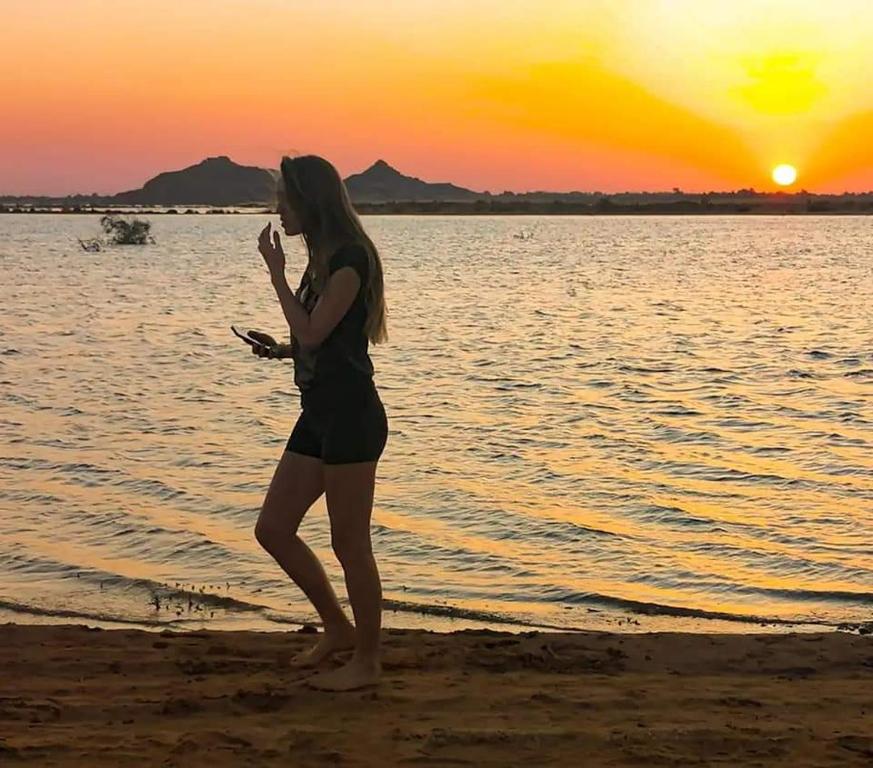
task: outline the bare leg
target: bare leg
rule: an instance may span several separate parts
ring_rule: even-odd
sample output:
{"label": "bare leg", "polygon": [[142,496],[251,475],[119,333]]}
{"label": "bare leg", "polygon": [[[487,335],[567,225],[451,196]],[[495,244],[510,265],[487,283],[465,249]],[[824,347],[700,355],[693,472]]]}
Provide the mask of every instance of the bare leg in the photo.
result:
{"label": "bare leg", "polygon": [[264,502],[255,530],[257,540],[307,596],[321,617],[325,633],[314,648],[294,658],[292,664],[305,666],[317,664],[335,651],[354,648],[355,632],[354,627],[344,613],[320,561],[296,532],[306,512],[324,491],[324,479],[321,459],[285,451],[278,465]]}
{"label": "bare leg", "polygon": [[370,530],[376,467],[377,461],[340,465],[324,465],[325,486],[331,526],[333,548],[344,570],[347,590],[354,614],[356,627],[355,653],[350,661],[342,667],[316,676],[306,682],[315,687],[327,690],[351,690],[377,683],[381,672],[380,645],[382,595],[380,578],[372,550]]}

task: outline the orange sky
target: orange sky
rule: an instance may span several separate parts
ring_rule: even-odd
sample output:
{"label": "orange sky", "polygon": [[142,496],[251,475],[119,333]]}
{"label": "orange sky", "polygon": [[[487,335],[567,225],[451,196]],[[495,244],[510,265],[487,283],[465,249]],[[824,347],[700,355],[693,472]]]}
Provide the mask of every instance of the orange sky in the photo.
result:
{"label": "orange sky", "polygon": [[873,58],[873,3],[866,0],[501,0],[319,0],[157,0],[132,3],[104,0],[0,0],[4,30],[0,56],[0,194],[115,192],[140,186],[149,176],[223,153],[242,163],[275,166],[283,152],[314,152],[330,158],[345,176],[383,158],[403,172],[432,181],[450,181],[479,190],[598,190],[774,188],[769,171],[783,161],[798,167],[797,190],[873,190],[873,88],[867,86]]}

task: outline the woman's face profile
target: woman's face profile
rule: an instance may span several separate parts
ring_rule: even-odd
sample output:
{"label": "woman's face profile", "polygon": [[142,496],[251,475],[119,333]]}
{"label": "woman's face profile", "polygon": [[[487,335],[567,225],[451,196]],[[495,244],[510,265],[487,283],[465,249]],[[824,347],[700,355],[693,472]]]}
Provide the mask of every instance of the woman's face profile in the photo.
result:
{"label": "woman's face profile", "polygon": [[284,187],[284,183],[280,180],[277,186],[277,212],[280,218],[283,230],[287,236],[293,236],[301,233],[301,228],[298,216],[288,202]]}

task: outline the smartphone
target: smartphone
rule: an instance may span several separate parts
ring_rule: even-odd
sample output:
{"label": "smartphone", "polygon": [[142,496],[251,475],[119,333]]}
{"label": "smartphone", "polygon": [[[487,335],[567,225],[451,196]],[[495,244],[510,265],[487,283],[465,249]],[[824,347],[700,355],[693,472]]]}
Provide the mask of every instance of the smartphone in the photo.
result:
{"label": "smartphone", "polygon": [[249,335],[249,331],[242,331],[232,324],[230,327],[234,334],[252,347],[266,347],[266,345]]}

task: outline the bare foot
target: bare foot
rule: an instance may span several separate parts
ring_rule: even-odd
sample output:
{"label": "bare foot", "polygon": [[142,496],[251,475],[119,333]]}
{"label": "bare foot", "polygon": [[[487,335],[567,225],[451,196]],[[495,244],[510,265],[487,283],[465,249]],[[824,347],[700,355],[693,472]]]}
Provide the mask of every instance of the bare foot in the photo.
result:
{"label": "bare foot", "polygon": [[313,667],[323,662],[336,652],[355,649],[355,631],[353,625],[345,629],[341,630],[327,630],[323,632],[320,639],[313,647],[294,656],[289,660],[288,665],[297,668]]}
{"label": "bare foot", "polygon": [[354,658],[343,666],[334,670],[317,674],[305,680],[305,684],[316,689],[330,691],[349,691],[375,685],[379,682],[381,671],[381,666],[379,662],[362,662]]}

